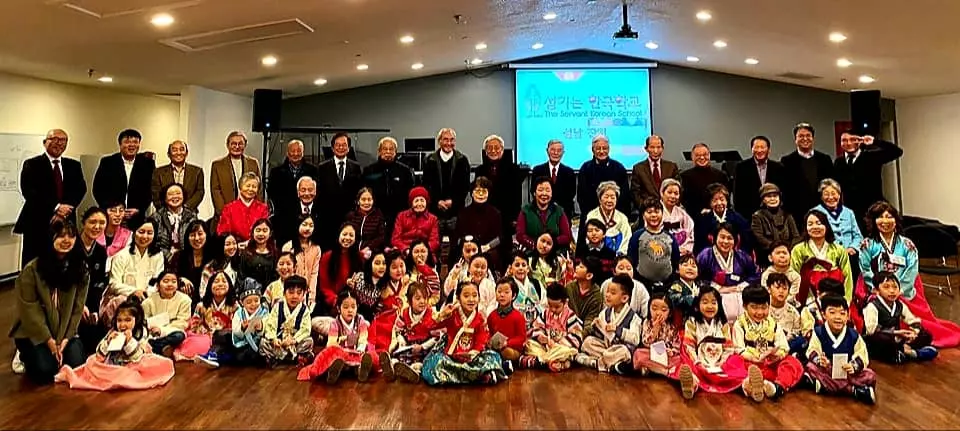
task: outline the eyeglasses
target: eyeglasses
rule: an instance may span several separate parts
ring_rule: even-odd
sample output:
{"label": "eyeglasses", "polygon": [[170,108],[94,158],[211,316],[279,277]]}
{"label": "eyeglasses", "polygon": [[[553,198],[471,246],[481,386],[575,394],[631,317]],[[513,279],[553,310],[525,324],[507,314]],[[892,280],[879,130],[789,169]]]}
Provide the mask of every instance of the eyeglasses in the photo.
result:
{"label": "eyeglasses", "polygon": [[68,138],[64,137],[49,137],[45,139],[47,142],[54,143],[66,143],[68,142]]}

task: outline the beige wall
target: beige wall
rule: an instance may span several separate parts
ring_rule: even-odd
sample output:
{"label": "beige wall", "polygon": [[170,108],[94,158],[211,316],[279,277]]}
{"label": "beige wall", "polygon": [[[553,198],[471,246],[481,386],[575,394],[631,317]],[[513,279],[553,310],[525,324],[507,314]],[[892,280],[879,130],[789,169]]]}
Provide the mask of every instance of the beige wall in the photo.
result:
{"label": "beige wall", "polygon": [[897,100],[897,128],[900,144],[905,151],[901,161],[901,182],[903,190],[903,209],[906,214],[938,219],[947,224],[960,225],[960,196],[955,191],[957,163],[960,158],[960,139],[956,132],[956,125],[960,123],[960,93],[947,95]]}
{"label": "beige wall", "polygon": [[[115,152],[117,147],[116,135],[124,128],[136,128],[144,135],[143,151],[157,151],[160,163],[165,163],[165,150],[168,143],[176,138],[179,132],[179,101],[172,98],[124,93],[100,87],[89,87],[73,85],[16,76],[0,74],[0,133],[44,134],[50,128],[62,128],[70,135],[70,141],[65,155],[78,159],[84,156],[97,156]],[[0,275],[17,271],[19,267],[19,237],[11,234],[12,226],[1,226],[0,231]],[[37,141],[37,154],[42,150],[42,143]],[[97,167],[84,167],[92,171]]]}

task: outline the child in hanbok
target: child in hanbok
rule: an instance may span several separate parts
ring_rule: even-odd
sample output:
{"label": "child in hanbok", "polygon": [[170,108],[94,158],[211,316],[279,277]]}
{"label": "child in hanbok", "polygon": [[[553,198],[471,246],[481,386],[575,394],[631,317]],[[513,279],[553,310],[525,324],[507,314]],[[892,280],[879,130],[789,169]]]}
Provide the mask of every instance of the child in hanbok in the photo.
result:
{"label": "child in hanbok", "polygon": [[604,295],[605,306],[598,317],[591,322],[591,334],[585,338],[582,348],[583,353],[577,355],[576,361],[586,367],[596,369],[601,372],[610,372],[622,375],[627,374],[633,370],[633,354],[640,342],[642,321],[628,305],[631,293],[632,279],[625,275],[617,275],[612,278]]}
{"label": "child in hanbok", "polygon": [[552,234],[548,232],[540,235],[537,239],[536,244],[536,248],[531,254],[529,260],[530,276],[538,280],[541,285],[547,285],[555,281],[563,284],[567,282],[572,278],[568,272],[568,268],[572,263],[565,253],[559,252],[556,248],[556,242]]}
{"label": "child in hanbok", "polygon": [[[632,286],[627,287],[630,291],[630,301],[628,305],[635,314],[642,319],[647,317],[650,294],[642,282],[634,278],[634,268],[632,263],[627,256],[621,256],[616,259],[615,271],[614,275],[625,275],[633,281]],[[604,294],[612,279],[609,278],[600,283],[600,288],[601,294]]]}
{"label": "child in hanbok", "polygon": [[558,372],[570,368],[571,362],[577,354],[582,344],[583,336],[583,322],[568,305],[567,288],[556,282],[549,285],[546,290],[547,306],[542,312],[538,314],[532,324],[527,341],[524,346],[526,354],[519,359],[520,366],[524,368],[547,368],[554,372]]}
{"label": "child in hanbok", "polygon": [[[446,298],[451,296],[455,290],[459,282],[468,278],[468,269],[469,263],[473,256],[479,253],[480,246],[475,237],[471,235],[467,235],[460,239],[460,256],[456,262],[450,267],[443,285],[442,297]],[[489,277],[493,278],[492,273]]]}
{"label": "child in hanbok", "polygon": [[263,334],[264,325],[263,320],[270,314],[270,309],[261,302],[261,293],[258,284],[251,279],[245,279],[249,280],[242,288],[238,296],[241,305],[233,315],[231,334],[219,333],[214,340],[210,351],[204,355],[196,355],[195,361],[210,368],[215,369],[223,365],[230,365],[245,366],[260,365],[264,362],[259,347]]}
{"label": "child in hanbok", "polygon": [[788,294],[790,287],[790,282],[786,275],[781,273],[771,273],[766,280],[766,285],[770,298],[769,315],[775,319],[778,327],[785,335],[789,348],[789,353],[798,357],[802,363],[805,359],[805,352],[808,340],[801,333],[801,316],[799,310],[787,301]]}
{"label": "child in hanbok", "polygon": [[833,295],[844,296],[844,287],[842,283],[832,278],[825,278],[820,280],[812,294],[813,300],[809,301],[807,305],[800,310],[801,326],[801,333],[803,337],[809,340],[815,327],[824,324],[824,315],[819,301],[824,297],[832,294]]}
{"label": "child in hanbok", "polygon": [[[672,236],[673,240],[677,245],[681,254],[692,254],[694,245],[694,221],[688,213],[682,206],[680,202],[681,190],[681,186],[680,182],[672,178],[667,178],[662,181],[660,188],[662,208],[662,218],[663,228]],[[692,190],[687,193],[699,193],[699,190]]]}
{"label": "child in hanbok", "polygon": [[[816,393],[848,393],[861,402],[872,405],[876,403],[876,374],[869,367],[869,357],[866,345],[862,337],[849,324],[848,304],[842,296],[834,294],[823,297],[819,301],[826,317],[825,324],[817,326],[812,335],[807,353],[808,361],[806,365],[807,376],[811,379]],[[838,355],[843,355],[847,362],[843,366],[843,378],[834,378],[833,369],[833,360]]]}
{"label": "child in hanbok", "polygon": [[270,309],[276,304],[283,300],[284,283],[290,276],[295,275],[295,270],[297,262],[296,257],[292,252],[281,252],[277,260],[276,267],[278,278],[269,284],[264,292],[264,305]]}
{"label": "child in hanbok", "polygon": [[335,384],[345,370],[356,372],[357,379],[361,382],[366,382],[374,369],[379,367],[378,358],[374,353],[373,346],[368,343],[368,333],[369,325],[363,317],[357,314],[357,303],[348,290],[344,290],[338,296],[336,303],[339,314],[335,321],[331,324],[328,335],[326,347],[317,355],[315,360],[312,364],[301,369],[298,374],[298,381],[310,381],[326,374],[327,384]]}
{"label": "child in hanbok", "polygon": [[[769,315],[770,295],[766,289],[758,285],[751,285],[742,292],[745,311],[734,324],[732,334],[736,348],[740,351],[741,356],[749,366],[748,371],[749,377],[747,383],[743,387],[745,395],[758,402],[765,398],[772,399],[779,398],[799,382],[803,374],[803,367],[797,358],[789,355],[789,345],[782,329],[778,327],[776,319]],[[762,377],[758,382],[755,376],[758,369]]]}
{"label": "child in hanbok", "polygon": [[490,336],[486,326],[485,319],[478,307],[480,300],[479,287],[475,282],[467,281],[461,283],[456,290],[457,303],[445,305],[437,317],[438,327],[446,330],[446,341],[441,350],[435,350],[426,357],[422,370],[422,379],[430,386],[478,383],[494,384],[507,378],[503,368],[501,356],[496,352],[485,349]]}
{"label": "child in hanbok", "polygon": [[898,279],[894,273],[884,271],[874,275],[873,280],[875,284],[874,296],[863,309],[864,325],[864,338],[871,356],[879,360],[896,364],[900,364],[909,360],[930,361],[938,356],[938,350],[932,346],[932,336],[922,326],[921,320],[914,315],[901,299],[901,291]]}
{"label": "child in hanbok", "polygon": [[406,263],[402,253],[397,250],[392,250],[384,256],[388,267],[386,279],[380,279],[380,305],[379,310],[370,326],[369,335],[370,343],[376,351],[388,351],[393,338],[392,332],[399,314],[403,308],[408,286],[413,282],[406,272]]}
{"label": "child in hanbok", "polygon": [[714,245],[701,251],[697,257],[700,279],[708,282],[719,291],[723,299],[724,313],[731,323],[737,319],[742,312],[743,308],[741,293],[746,286],[759,280],[759,274],[751,257],[741,250],[736,249],[736,245],[739,241],[739,233],[734,225],[726,223],[719,223],[714,235]]}
{"label": "child in hanbok", "polygon": [[697,306],[693,316],[687,320],[683,335],[683,347],[681,353],[681,364],[678,375],[683,397],[691,400],[698,390],[714,393],[728,393],[741,387],[747,378],[747,369],[742,357],[736,352],[731,335],[731,329],[723,310],[721,294],[714,287],[704,286],[694,301]]}
{"label": "child in hanbok", "polygon": [[527,324],[527,330],[529,331],[535,319],[547,307],[547,298],[546,293],[539,281],[529,276],[529,266],[528,261],[522,252],[518,251],[512,255],[507,275],[512,278],[518,287],[518,293],[514,301],[514,307],[522,313]]}
{"label": "child in hanbok", "polygon": [[653,294],[649,302],[649,317],[643,321],[641,328],[641,342],[633,355],[633,366],[643,377],[652,372],[675,380],[678,376],[681,360],[680,346],[681,348],[680,332],[675,324],[674,307],[666,293],[658,292]]}
{"label": "child in hanbok", "polygon": [[283,300],[273,305],[272,310],[263,321],[263,336],[260,342],[260,352],[269,366],[285,362],[289,363],[296,362],[299,366],[304,366],[312,362],[314,358],[313,349],[313,340],[311,336],[311,323],[309,306],[304,302],[304,297],[308,289],[308,283],[302,276],[294,275],[284,280]]}
{"label": "child in hanbok", "polygon": [[411,280],[423,283],[427,288],[430,293],[430,298],[428,302],[433,306],[440,302],[442,298],[440,296],[441,284],[437,269],[437,265],[433,250],[428,242],[422,239],[413,241],[409,249],[409,254],[407,258],[407,267],[410,271],[410,276]]}
{"label": "child in hanbok", "polygon": [[411,283],[408,287],[406,293],[408,307],[402,309],[400,316],[396,319],[392,333],[392,340],[388,350],[379,352],[380,364],[386,379],[391,380],[397,376],[411,383],[419,382],[424,358],[439,341],[439,337],[433,331],[436,326],[433,314],[433,308],[428,306],[428,289],[421,283]]}
{"label": "child in hanbok", "polygon": [[89,357],[85,363],[74,369],[64,365],[55,377],[55,382],[65,382],[73,389],[80,389],[104,391],[116,389],[148,389],[166,384],[173,376],[175,372],[173,362],[169,359],[152,353],[148,341],[148,331],[142,307],[136,299],[129,299],[119,304],[114,314],[111,329],[103,340],[98,345],[96,354]]}
{"label": "child in hanbok", "polygon": [[366,260],[363,266],[363,271],[355,273],[346,283],[347,287],[358,302],[358,313],[369,321],[372,321],[376,314],[380,311],[381,303],[381,289],[380,291],[381,280],[385,279],[387,271],[386,253],[377,249],[371,252],[371,258]]}
{"label": "child in hanbok", "polygon": [[695,306],[695,299],[699,294],[701,286],[697,279],[699,275],[699,270],[696,259],[693,255],[688,255],[681,256],[677,269],[677,274],[676,279],[668,290],[668,294],[673,306],[677,309],[677,315],[682,316],[683,320],[679,320],[681,323],[694,314]]}
{"label": "child in hanbok", "polygon": [[224,271],[218,271],[210,278],[202,300],[196,307],[186,329],[187,336],[184,342],[174,351],[175,360],[194,360],[195,356],[207,353],[212,345],[212,338],[217,331],[230,331],[232,327],[232,317],[237,308],[234,287],[230,278]]}

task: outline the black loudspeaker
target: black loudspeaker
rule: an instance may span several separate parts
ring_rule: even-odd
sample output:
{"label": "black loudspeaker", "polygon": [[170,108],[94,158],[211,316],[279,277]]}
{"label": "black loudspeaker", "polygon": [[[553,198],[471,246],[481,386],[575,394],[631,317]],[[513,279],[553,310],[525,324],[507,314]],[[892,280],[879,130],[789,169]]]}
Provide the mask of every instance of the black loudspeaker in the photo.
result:
{"label": "black loudspeaker", "polygon": [[253,97],[253,119],[252,130],[255,132],[272,132],[279,131],[281,124],[281,116],[282,90],[262,89],[255,89]]}
{"label": "black loudspeaker", "polygon": [[850,96],[851,120],[853,130],[862,135],[878,136],[880,132],[881,114],[880,106],[881,98],[881,92],[878,90],[861,90],[859,91],[851,91]]}

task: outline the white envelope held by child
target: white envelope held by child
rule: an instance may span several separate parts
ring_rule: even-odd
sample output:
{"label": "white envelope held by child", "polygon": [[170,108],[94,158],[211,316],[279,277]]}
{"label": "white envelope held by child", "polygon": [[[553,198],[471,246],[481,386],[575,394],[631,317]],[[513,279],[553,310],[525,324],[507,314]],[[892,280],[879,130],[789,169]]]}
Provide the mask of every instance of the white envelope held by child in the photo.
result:
{"label": "white envelope held by child", "polygon": [[668,362],[667,347],[663,341],[659,341],[654,343],[650,347],[650,358],[652,361],[665,367],[668,366]]}
{"label": "white envelope held by child", "polygon": [[158,327],[159,328],[169,325],[170,321],[169,313],[164,312],[147,318],[147,324],[148,328]]}
{"label": "white envelope held by child", "polygon": [[843,368],[848,362],[846,354],[839,353],[841,354],[834,354],[832,360],[832,378],[838,380],[843,380],[847,379],[847,372]]}
{"label": "white envelope held by child", "polygon": [[111,339],[107,346],[107,352],[117,352],[122,351],[124,347],[126,342],[126,336],[122,333],[118,333],[115,337]]}

